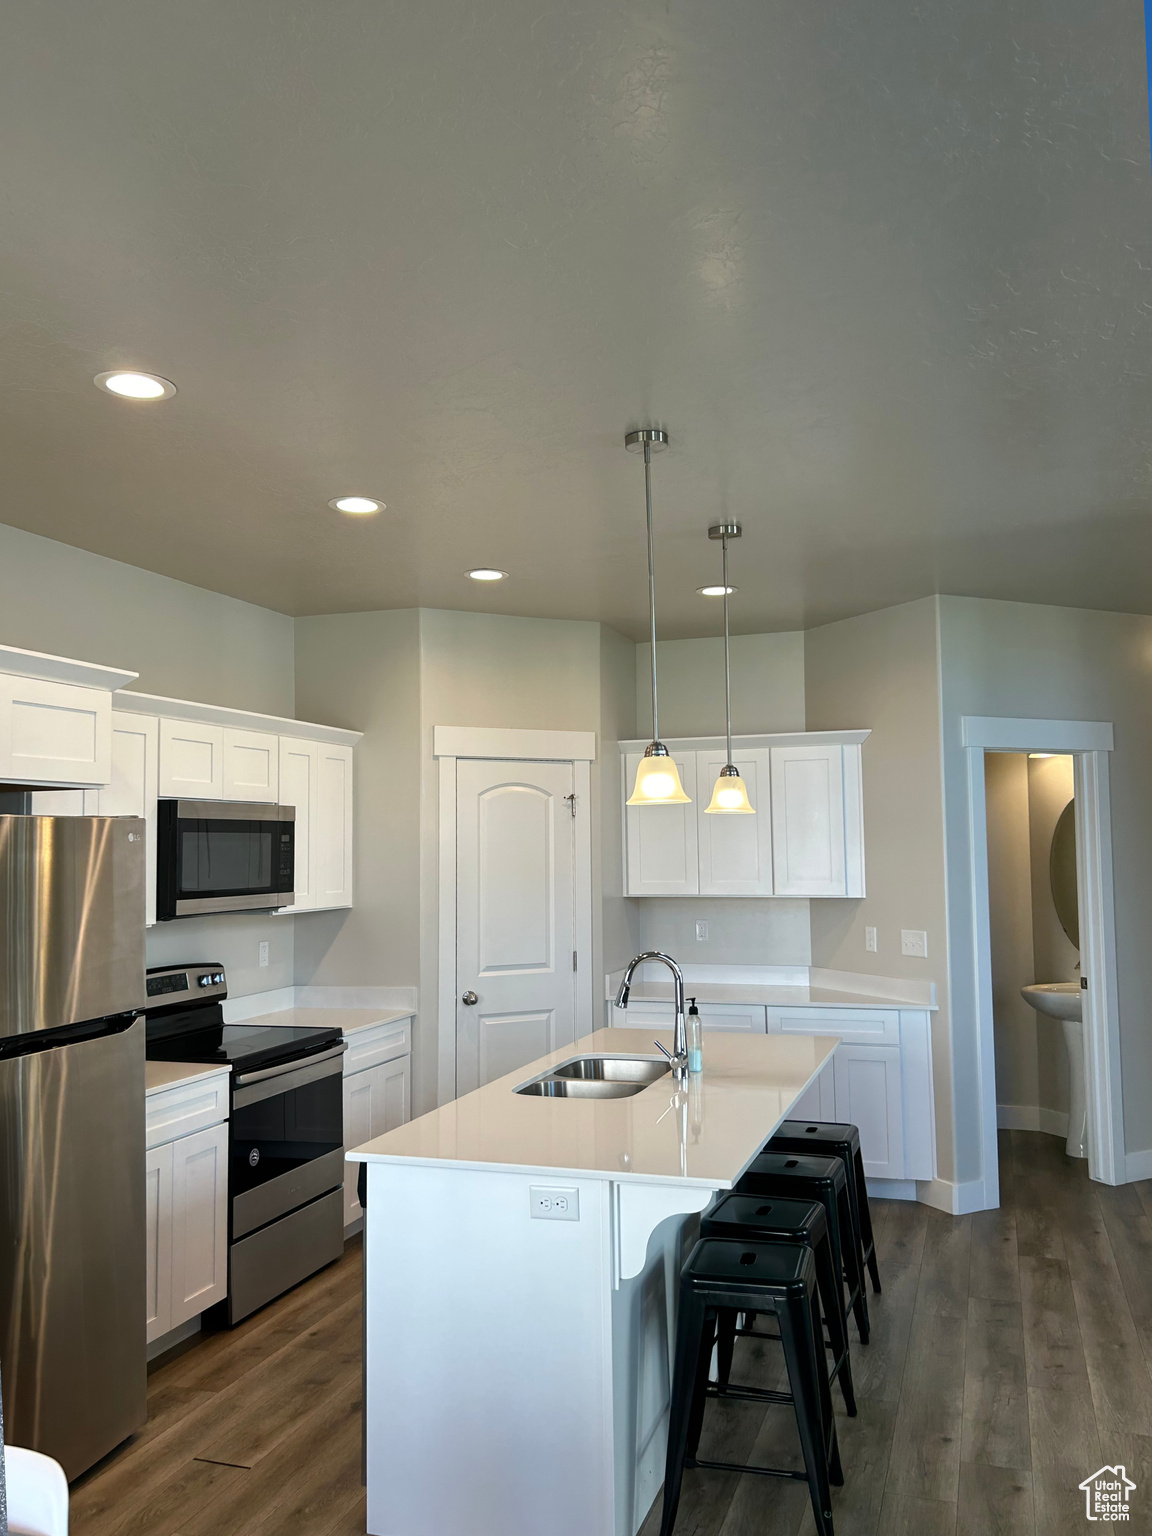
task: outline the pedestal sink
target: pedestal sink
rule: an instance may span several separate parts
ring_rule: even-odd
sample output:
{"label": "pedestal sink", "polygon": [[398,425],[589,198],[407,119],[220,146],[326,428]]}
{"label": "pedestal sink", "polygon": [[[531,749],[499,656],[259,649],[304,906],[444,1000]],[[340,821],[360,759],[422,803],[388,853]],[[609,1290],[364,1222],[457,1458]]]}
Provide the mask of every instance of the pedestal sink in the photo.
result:
{"label": "pedestal sink", "polygon": [[1086,1102],[1081,997],[1081,988],[1078,981],[1028,985],[1021,989],[1021,995],[1038,1013],[1062,1021],[1069,1062],[1070,1101],[1066,1149],[1068,1156],[1081,1159],[1087,1157],[1086,1136]]}

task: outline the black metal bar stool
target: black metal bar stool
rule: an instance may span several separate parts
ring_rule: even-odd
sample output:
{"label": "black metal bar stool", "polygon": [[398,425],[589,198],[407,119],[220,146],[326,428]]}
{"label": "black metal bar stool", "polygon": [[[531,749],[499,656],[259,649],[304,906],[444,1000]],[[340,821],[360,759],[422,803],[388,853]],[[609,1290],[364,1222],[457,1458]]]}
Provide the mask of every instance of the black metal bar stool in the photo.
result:
{"label": "black metal bar stool", "polygon": [[[811,1248],[792,1243],[751,1243],[701,1238],[682,1270],[667,1454],[661,1536],[672,1536],[685,1467],[697,1467],[807,1481],[818,1536],[834,1536],[830,1500],[830,1483],[843,1484],[817,1300],[815,1259]],[[777,1317],[791,1391],[785,1392],[729,1386],[725,1397],[793,1405],[806,1471],[698,1459],[696,1455],[707,1396],[717,1394],[707,1381],[720,1311],[772,1313]]]}
{"label": "black metal bar stool", "polygon": [[739,1194],[789,1197],[819,1202],[825,1209],[829,1240],[838,1274],[843,1275],[848,1287],[847,1307],[854,1313],[861,1342],[867,1345],[870,1335],[865,1274],[859,1246],[852,1239],[851,1211],[844,1165],[837,1157],[795,1156],[774,1152],[761,1152],[734,1187]]}
{"label": "black metal bar stool", "polygon": [[850,1123],[784,1121],[763,1150],[839,1157],[845,1166],[855,1223],[855,1234],[871,1277],[873,1291],[878,1294],[881,1290],[858,1128]]}
{"label": "black metal bar stool", "polygon": [[[825,1212],[821,1204],[776,1196],[770,1200],[732,1193],[724,1195],[701,1219],[700,1236],[747,1242],[781,1242],[808,1246],[814,1254],[821,1309],[828,1330],[831,1355],[830,1380],[838,1380],[849,1416],[857,1416],[852,1378],[843,1283],[837,1283]],[[718,1317],[718,1383],[723,1392],[730,1383],[735,1336],[778,1339],[780,1335],[761,1332],[750,1325],[738,1330],[736,1311],[722,1311]]]}

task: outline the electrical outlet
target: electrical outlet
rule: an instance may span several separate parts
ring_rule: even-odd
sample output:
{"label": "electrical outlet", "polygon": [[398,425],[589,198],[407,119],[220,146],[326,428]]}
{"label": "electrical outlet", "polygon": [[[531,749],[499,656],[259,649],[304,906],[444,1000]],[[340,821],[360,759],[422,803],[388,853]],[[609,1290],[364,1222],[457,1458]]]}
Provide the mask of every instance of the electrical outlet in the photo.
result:
{"label": "electrical outlet", "polygon": [[904,956],[927,958],[927,935],[925,931],[917,930],[901,930],[901,951]]}
{"label": "electrical outlet", "polygon": [[269,967],[269,952],[270,948],[269,941],[260,941],[258,949],[258,962],[260,967]]}
{"label": "electrical outlet", "polygon": [[579,1221],[579,1190],[575,1187],[530,1186],[530,1214],[533,1219]]}
{"label": "electrical outlet", "polygon": [[697,941],[707,941],[709,937],[709,925],[708,921],[700,920],[695,921],[695,936]]}
{"label": "electrical outlet", "polygon": [[865,948],[867,952],[873,953],[877,953],[877,929],[873,926],[866,926],[864,931],[865,937]]}

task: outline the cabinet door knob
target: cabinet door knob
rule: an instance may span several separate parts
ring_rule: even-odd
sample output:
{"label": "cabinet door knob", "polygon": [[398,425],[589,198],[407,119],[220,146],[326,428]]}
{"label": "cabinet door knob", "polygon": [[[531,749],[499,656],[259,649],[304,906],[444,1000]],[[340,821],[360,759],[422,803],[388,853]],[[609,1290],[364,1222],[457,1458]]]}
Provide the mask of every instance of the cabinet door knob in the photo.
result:
{"label": "cabinet door knob", "polygon": [[475,1005],[478,1001],[478,996],[473,990],[468,990],[462,994],[462,999],[463,1003],[469,1006]]}

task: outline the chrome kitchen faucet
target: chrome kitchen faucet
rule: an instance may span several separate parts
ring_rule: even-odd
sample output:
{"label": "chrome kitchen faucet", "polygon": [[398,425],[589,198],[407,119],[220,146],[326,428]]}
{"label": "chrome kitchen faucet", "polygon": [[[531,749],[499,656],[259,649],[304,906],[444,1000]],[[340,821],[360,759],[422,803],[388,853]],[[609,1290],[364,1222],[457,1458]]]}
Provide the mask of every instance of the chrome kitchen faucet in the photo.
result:
{"label": "chrome kitchen faucet", "polygon": [[674,1048],[670,1054],[660,1042],[653,1042],[669,1058],[674,1076],[678,1079],[684,1078],[688,1071],[688,1056],[685,1009],[684,979],[680,967],[670,956],[662,952],[653,951],[639,954],[629,962],[615,999],[615,1006],[624,1009],[628,1007],[631,983],[635,969],[644,962],[659,961],[669,968],[674,978],[675,1000]]}

